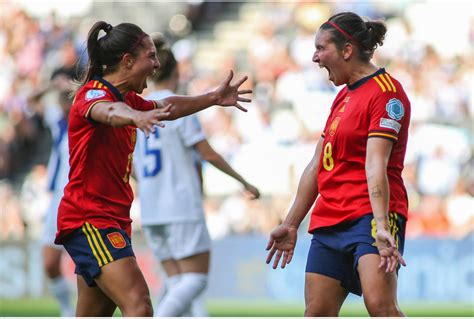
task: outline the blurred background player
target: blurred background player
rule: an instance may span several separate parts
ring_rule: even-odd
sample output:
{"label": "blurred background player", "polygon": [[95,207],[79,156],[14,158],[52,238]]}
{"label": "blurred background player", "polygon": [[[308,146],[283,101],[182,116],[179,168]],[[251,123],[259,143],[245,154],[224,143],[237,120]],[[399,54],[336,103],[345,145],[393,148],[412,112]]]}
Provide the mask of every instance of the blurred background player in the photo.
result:
{"label": "blurred background player", "polygon": [[[165,317],[190,315],[197,316],[207,316],[204,305],[196,299],[206,287],[209,268],[211,243],[205,220],[201,184],[195,161],[194,152],[220,170],[241,183],[247,196],[252,199],[259,198],[260,194],[257,188],[250,184],[229,165],[209,144],[196,115],[193,114],[168,123],[165,128],[159,128],[147,138],[142,132],[137,131],[137,145],[134,155],[135,174],[139,180],[138,184],[142,226],[149,245],[166,274],[165,291],[156,310],[156,315]],[[176,94],[179,81],[177,62],[170,48],[167,47],[163,37],[156,35],[154,39],[158,60],[161,66],[151,78],[154,84],[151,92],[147,95],[147,99],[160,100]]]}
{"label": "blurred background player", "polygon": [[[37,112],[43,113],[44,121],[51,131],[52,139],[52,147],[48,164],[48,189],[51,193],[51,199],[46,214],[41,242],[43,247],[42,249],[44,270],[49,280],[48,287],[53,296],[56,298],[60,306],[60,314],[64,317],[69,317],[74,316],[74,310],[71,304],[71,289],[61,270],[61,258],[64,251],[63,247],[55,244],[54,241],[57,230],[57,216],[59,203],[63,195],[63,190],[68,181],[69,165],[69,154],[67,132],[69,113],[72,101],[70,96],[71,92],[71,77],[61,70],[57,70],[52,76],[51,84],[44,89],[37,92],[30,97],[29,102],[35,108]],[[44,94],[53,90],[58,104],[52,104],[48,103],[43,107],[40,101]]]}

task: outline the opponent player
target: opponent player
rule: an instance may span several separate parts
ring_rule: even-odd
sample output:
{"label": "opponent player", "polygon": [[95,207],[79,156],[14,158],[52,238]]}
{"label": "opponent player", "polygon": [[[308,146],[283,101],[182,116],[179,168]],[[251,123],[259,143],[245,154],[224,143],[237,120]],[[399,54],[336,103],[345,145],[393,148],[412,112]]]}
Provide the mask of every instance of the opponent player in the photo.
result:
{"label": "opponent player", "polygon": [[397,272],[399,264],[406,265],[402,256],[404,245],[404,235],[407,216],[407,195],[401,176],[406,148],[410,115],[410,103],[400,83],[384,70],[370,62],[376,47],[383,44],[386,28],[382,22],[362,20],[357,14],[345,12],[334,15],[322,25],[316,35],[313,61],[328,71],[330,80],[337,86],[347,84],[335,98],[323,133],[319,141],[313,158],[302,175],[295,200],[284,222],[272,232],[267,247],[268,251],[267,264],[275,256],[273,268],[277,267],[280,260],[282,269],[291,261],[297,237],[297,229],[316,199],[311,217],[309,231],[313,236],[306,267],[305,294],[306,307],[305,316],[337,316],[348,293],[362,294],[370,316],[404,316],[397,304]]}
{"label": "opponent player", "polygon": [[63,195],[63,190],[68,181],[69,163],[68,165],[69,158],[67,136],[67,126],[70,107],[72,102],[69,96],[70,91],[61,91],[58,98],[59,106],[55,105],[50,105],[44,108],[44,119],[52,134],[53,145],[48,164],[48,187],[52,194],[50,203],[46,214],[41,243],[42,243],[43,264],[46,274],[49,279],[48,285],[49,289],[60,305],[60,314],[64,317],[70,317],[74,315],[74,311],[71,305],[71,290],[61,271],[61,258],[63,251],[63,247],[54,244],[55,235],[57,230],[57,213],[60,200]]}
{"label": "opponent player", "polygon": [[[137,145],[134,156],[135,174],[139,182],[138,186],[141,211],[141,221],[147,241],[166,273],[166,291],[159,303],[156,313],[157,317],[168,317],[188,315],[207,316],[205,312],[196,313],[196,299],[206,286],[208,277],[210,253],[210,239],[206,225],[203,207],[200,182],[193,158],[194,149],[202,159],[208,161],[223,172],[240,182],[248,196],[253,199],[259,197],[259,191],[234,170],[208,143],[197,116],[193,114],[167,124],[165,128],[159,128],[147,139],[142,132],[137,132]],[[179,75],[176,60],[171,50],[167,48],[162,37],[156,37],[154,41],[161,67],[151,78],[155,84],[153,90],[146,99],[158,100],[174,95],[179,83]],[[197,305],[199,309],[204,309],[203,305]]]}
{"label": "opponent player", "polygon": [[[71,108],[68,132],[70,155],[70,166],[69,181],[65,188],[58,212],[58,230],[55,242],[64,246],[76,265],[78,291],[77,316],[111,316],[118,306],[124,316],[151,316],[153,312],[147,285],[134,257],[130,239],[131,231],[131,221],[129,213],[133,195],[129,182],[137,127],[148,135],[155,132],[155,125],[162,126],[161,119],[170,120],[185,116],[213,105],[234,106],[245,111],[239,103],[251,101],[241,96],[251,90],[238,90],[246,76],[231,85],[232,74],[214,91],[195,97],[174,96],[160,101],[146,101],[138,96],[146,87],[146,80],[159,66],[154,45],[150,37],[134,24],[123,23],[114,27],[100,20],[93,25],[88,35],[87,44],[89,59],[87,69],[77,91]],[[100,31],[105,31],[105,35],[99,38]]]}

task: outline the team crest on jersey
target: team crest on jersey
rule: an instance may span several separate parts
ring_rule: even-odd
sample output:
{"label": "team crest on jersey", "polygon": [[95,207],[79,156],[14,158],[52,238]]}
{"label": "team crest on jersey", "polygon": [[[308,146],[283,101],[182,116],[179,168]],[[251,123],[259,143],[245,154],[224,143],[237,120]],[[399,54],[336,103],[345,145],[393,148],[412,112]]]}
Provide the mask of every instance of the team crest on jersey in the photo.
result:
{"label": "team crest on jersey", "polygon": [[398,133],[399,133],[401,126],[402,125],[394,120],[385,118],[381,118],[380,121],[380,127],[392,129]]}
{"label": "team crest on jersey", "polygon": [[85,99],[89,101],[90,100],[92,100],[100,98],[106,95],[106,93],[104,90],[96,89],[92,89],[86,92]]}
{"label": "team crest on jersey", "polygon": [[340,117],[336,117],[332,122],[330,126],[329,131],[330,136],[334,136],[335,133],[337,129],[338,125],[340,121]]}
{"label": "team crest on jersey", "polygon": [[391,98],[386,105],[386,110],[388,114],[389,117],[397,121],[403,118],[404,114],[404,109],[403,105],[401,101],[395,98]]}
{"label": "team crest on jersey", "polygon": [[114,248],[116,248],[120,249],[126,247],[126,243],[125,239],[121,233],[119,232],[115,232],[107,234],[107,237]]}

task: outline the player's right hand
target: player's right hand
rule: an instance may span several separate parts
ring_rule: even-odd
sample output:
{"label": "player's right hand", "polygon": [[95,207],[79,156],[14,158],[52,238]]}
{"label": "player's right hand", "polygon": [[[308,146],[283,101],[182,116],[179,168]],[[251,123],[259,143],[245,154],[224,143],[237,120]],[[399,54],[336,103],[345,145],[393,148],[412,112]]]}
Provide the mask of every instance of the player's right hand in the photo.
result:
{"label": "player's right hand", "polygon": [[283,224],[276,228],[271,232],[269,241],[267,245],[266,250],[270,250],[267,257],[266,262],[268,264],[270,263],[276,252],[276,255],[273,264],[273,269],[276,269],[281,258],[283,256],[281,264],[282,269],[291,262],[294,253],[294,249],[296,244],[297,238],[297,227],[292,226]]}
{"label": "player's right hand", "polygon": [[376,238],[376,245],[379,251],[380,259],[379,268],[385,268],[385,272],[392,272],[396,270],[399,264],[406,266],[406,262],[401,254],[398,250],[393,237],[390,232],[384,229],[377,229]]}
{"label": "player's right hand", "polygon": [[160,127],[166,126],[160,121],[165,120],[169,117],[170,113],[171,105],[166,106],[168,107],[151,110],[150,111],[136,112],[134,120],[135,126],[144,132],[146,137],[149,138],[149,132],[154,133],[156,129],[154,126],[156,125]]}

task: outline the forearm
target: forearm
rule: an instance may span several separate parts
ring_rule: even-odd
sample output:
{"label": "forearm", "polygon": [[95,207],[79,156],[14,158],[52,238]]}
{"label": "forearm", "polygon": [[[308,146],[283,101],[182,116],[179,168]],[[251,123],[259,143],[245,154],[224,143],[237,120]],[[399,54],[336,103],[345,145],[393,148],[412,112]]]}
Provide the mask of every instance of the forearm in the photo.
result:
{"label": "forearm", "polygon": [[171,96],[159,101],[159,105],[160,104],[164,106],[171,105],[170,112],[170,116],[166,119],[172,120],[192,114],[207,108],[217,103],[217,98],[214,92],[208,92],[208,93],[196,96],[181,96],[179,95]]}
{"label": "forearm", "polygon": [[122,102],[118,102],[114,103],[102,103],[97,104],[92,110],[90,115],[91,119],[97,122],[109,125],[116,127],[120,127],[130,125],[134,125],[136,121],[134,121],[138,111],[134,110],[126,104]]}
{"label": "forearm", "polygon": [[301,223],[309,211],[311,207],[315,201],[319,191],[318,190],[316,170],[316,167],[312,167],[311,164],[305,170],[300,180],[298,187],[297,193],[294,201],[290,209],[288,214],[283,223],[290,226],[298,228]]}
{"label": "forearm", "polygon": [[388,215],[390,192],[387,174],[386,169],[383,164],[373,164],[367,166],[366,171],[368,188],[369,192],[370,201],[374,217],[376,222],[377,228],[382,229],[382,228],[387,230],[389,226]]}

